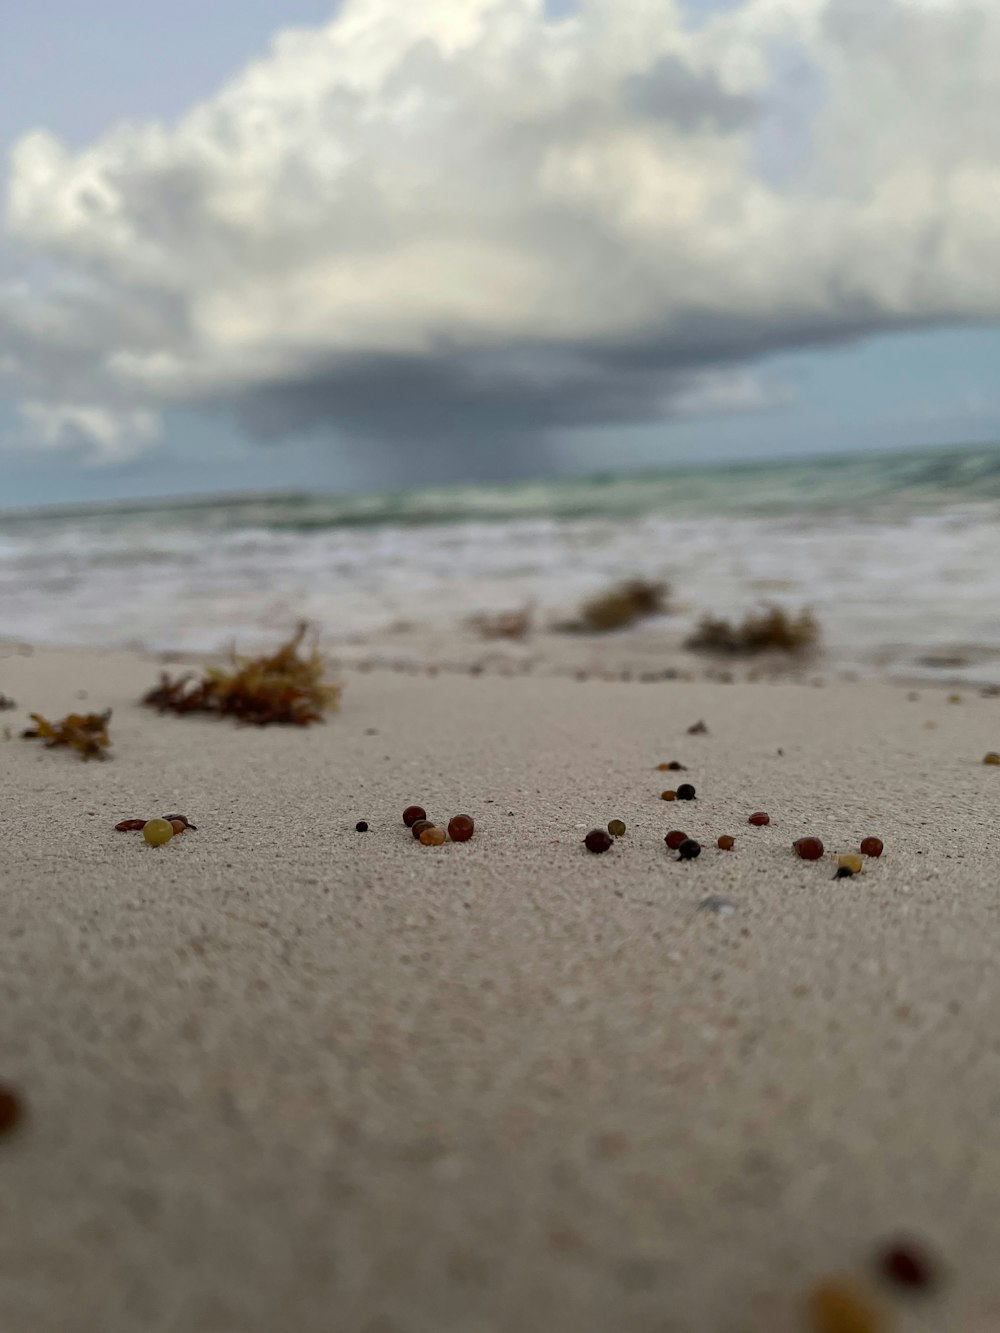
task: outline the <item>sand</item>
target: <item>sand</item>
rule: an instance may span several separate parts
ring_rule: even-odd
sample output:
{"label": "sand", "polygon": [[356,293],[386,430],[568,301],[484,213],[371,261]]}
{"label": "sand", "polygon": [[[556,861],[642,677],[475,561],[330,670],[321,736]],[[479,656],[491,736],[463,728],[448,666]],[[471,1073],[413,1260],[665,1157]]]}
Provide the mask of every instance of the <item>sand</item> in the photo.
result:
{"label": "sand", "polygon": [[[341,713],[304,733],[157,716],[133,705],[157,667],[139,654],[0,650],[0,687],[22,706],[0,718],[18,732],[26,712],[113,707],[114,762],[89,764],[17,738],[0,745],[0,1079],[23,1090],[28,1112],[23,1129],[0,1144],[0,1328],[10,1333],[766,1333],[804,1329],[802,1295],[819,1275],[844,1271],[879,1297],[898,1331],[1000,1329],[1000,1038],[998,770],[979,761],[1000,743],[1000,701],[875,685],[635,683],[349,672]],[[869,1279],[872,1247],[900,1230],[923,1238],[948,1268],[935,1295],[901,1300]],[[834,881],[832,863],[798,863],[789,844],[808,831],[839,851],[876,832],[887,852],[856,881]],[[401,825],[400,810],[415,800],[440,817],[466,810],[478,823],[471,843],[421,849]],[[184,810],[200,827],[156,851],[112,828],[119,818]],[[677,864],[661,840],[677,824],[706,841],[733,832],[737,850]],[[664,805],[659,760],[681,759],[700,795],[693,805]],[[630,831],[603,857],[582,849],[585,830],[619,815]],[[697,910],[709,894],[736,905],[727,916]],[[755,809],[770,811],[769,829],[746,826]],[[709,735],[685,734],[702,717]]]}

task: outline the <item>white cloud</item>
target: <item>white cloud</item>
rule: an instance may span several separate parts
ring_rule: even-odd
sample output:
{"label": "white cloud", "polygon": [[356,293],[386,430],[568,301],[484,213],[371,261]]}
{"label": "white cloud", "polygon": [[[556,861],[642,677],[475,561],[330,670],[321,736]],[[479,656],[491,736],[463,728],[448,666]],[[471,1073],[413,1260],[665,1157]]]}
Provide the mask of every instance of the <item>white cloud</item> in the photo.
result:
{"label": "white cloud", "polygon": [[[52,265],[45,287],[0,288],[0,373],[46,446],[85,436],[105,456],[154,442],[153,413],[173,405],[231,409],[267,433],[322,423],[357,434],[404,438],[426,434],[521,433],[690,412],[711,382],[732,411],[760,407],[738,367],[765,351],[890,328],[1000,318],[1000,122],[995,113],[995,72],[1000,66],[1000,5],[964,0],[751,0],[692,32],[674,0],[584,0],[578,16],[547,23],[540,0],[351,0],[325,29],[279,33],[269,53],[174,127],[123,126],[77,154],[38,131],[13,150],[6,215],[13,239]],[[771,173],[760,164],[777,114],[788,114],[788,68],[805,71],[811,124],[796,135],[792,167]]]}

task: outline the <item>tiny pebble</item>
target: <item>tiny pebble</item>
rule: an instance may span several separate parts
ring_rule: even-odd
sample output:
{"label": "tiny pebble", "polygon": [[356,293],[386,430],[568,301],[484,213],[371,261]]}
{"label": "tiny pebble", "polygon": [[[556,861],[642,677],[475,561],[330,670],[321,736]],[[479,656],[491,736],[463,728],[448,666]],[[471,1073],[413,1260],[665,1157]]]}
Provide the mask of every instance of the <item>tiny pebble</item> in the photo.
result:
{"label": "tiny pebble", "polygon": [[735,843],[735,839],[730,835],[721,835],[718,839],[717,846],[723,850],[733,850]]}
{"label": "tiny pebble", "polygon": [[603,829],[593,829],[586,836],[584,840],[586,846],[589,851],[593,853],[602,853],[608,850],[612,844],[612,839],[609,833]]}
{"label": "tiny pebble", "polygon": [[608,832],[615,837],[620,837],[624,835],[626,831],[626,825],[621,819],[612,819],[608,825]]}
{"label": "tiny pebble", "polygon": [[698,905],[698,911],[710,913],[721,916],[728,916],[734,914],[737,910],[736,905],[727,898],[713,895],[705,898]]}
{"label": "tiny pebble", "polygon": [[693,785],[687,783],[681,785],[677,790],[677,799],[688,801],[696,799],[696,791]]}
{"label": "tiny pebble", "polygon": [[764,812],[756,812],[749,817],[748,824],[759,827],[768,825],[770,822],[770,818],[768,814]]}
{"label": "tiny pebble", "polygon": [[356,831],[361,832],[368,832],[369,826],[367,822],[363,820],[356,822]]}

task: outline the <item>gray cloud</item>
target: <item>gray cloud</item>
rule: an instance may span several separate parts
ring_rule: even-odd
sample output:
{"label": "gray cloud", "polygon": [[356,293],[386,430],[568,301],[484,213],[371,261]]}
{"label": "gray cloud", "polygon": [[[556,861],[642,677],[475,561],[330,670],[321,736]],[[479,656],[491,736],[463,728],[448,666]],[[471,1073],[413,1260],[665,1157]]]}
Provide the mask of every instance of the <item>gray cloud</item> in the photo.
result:
{"label": "gray cloud", "polygon": [[[12,158],[6,214],[11,237],[35,263],[30,279],[0,281],[0,382],[21,405],[33,440],[50,449],[88,437],[95,455],[114,457],[157,447],[156,413],[177,407],[230,412],[261,440],[318,430],[364,447],[418,447],[523,465],[564,429],[766,408],[775,399],[752,379],[752,365],[764,354],[896,329],[1000,319],[1000,227],[994,205],[1000,185],[1000,133],[994,113],[994,72],[1000,62],[1000,5],[984,10],[972,0],[885,0],[870,8],[849,0],[751,0],[692,32],[674,9],[626,0],[594,0],[572,21],[547,23],[536,0],[446,0],[401,8],[396,0],[350,0],[327,28],[279,34],[270,53],[174,127],[124,126],[75,155],[43,132],[22,140]],[[794,169],[767,172],[761,139],[785,143]],[[810,132],[779,133],[802,110]]]}

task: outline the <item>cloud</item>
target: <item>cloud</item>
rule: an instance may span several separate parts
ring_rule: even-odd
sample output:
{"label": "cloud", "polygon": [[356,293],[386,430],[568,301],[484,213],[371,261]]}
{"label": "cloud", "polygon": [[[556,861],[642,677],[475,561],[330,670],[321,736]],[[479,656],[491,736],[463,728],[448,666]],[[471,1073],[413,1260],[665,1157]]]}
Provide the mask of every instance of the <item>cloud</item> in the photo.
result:
{"label": "cloud", "polygon": [[[156,446],[156,414],[173,406],[229,412],[265,440],[317,429],[359,444],[435,448],[449,459],[478,446],[513,464],[565,428],[661,420],[698,411],[758,410],[772,401],[746,368],[767,352],[921,326],[1000,318],[1000,125],[994,113],[1000,6],[954,0],[750,0],[692,30],[675,0],[585,0],[576,15],[547,20],[541,0],[445,0],[403,7],[396,0],[350,0],[324,29],[280,32],[267,55],[174,126],[124,125],[76,154],[41,130],[14,146],[5,212],[10,236],[36,264],[31,278],[0,287],[0,383],[18,400],[42,447],[85,438],[103,456]],[[783,137],[779,127],[800,112],[804,127]]]}

